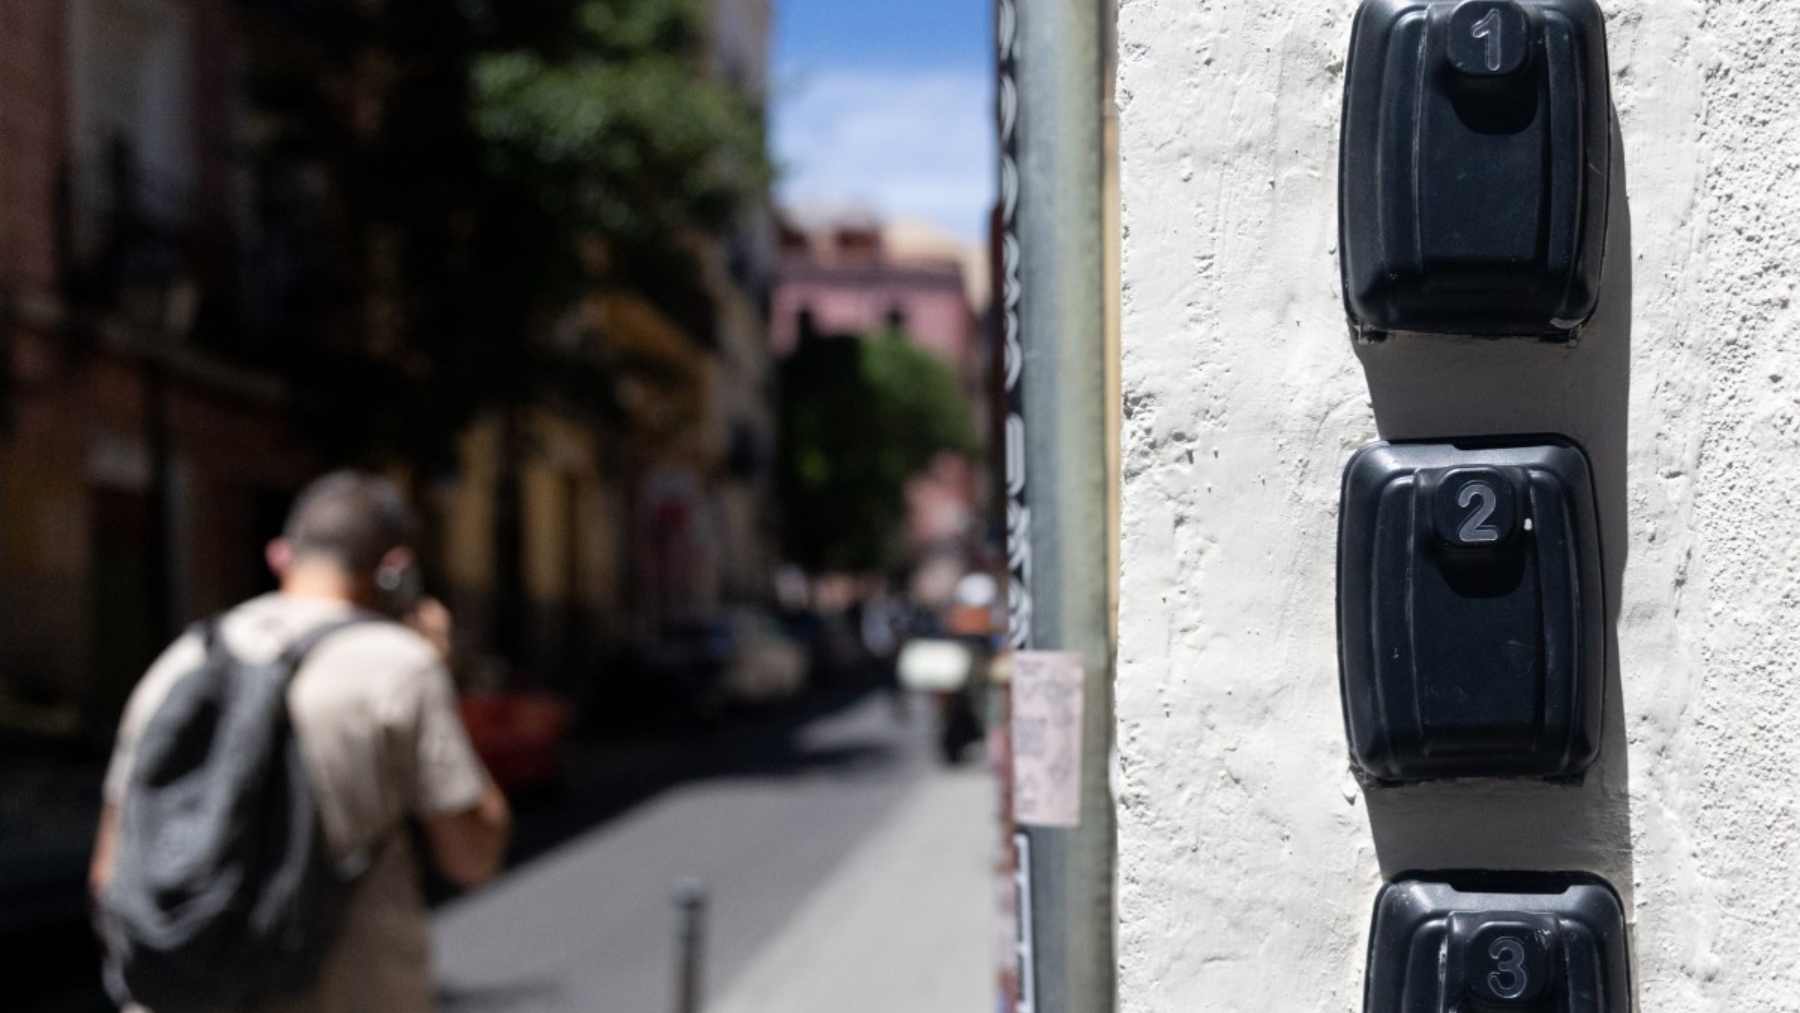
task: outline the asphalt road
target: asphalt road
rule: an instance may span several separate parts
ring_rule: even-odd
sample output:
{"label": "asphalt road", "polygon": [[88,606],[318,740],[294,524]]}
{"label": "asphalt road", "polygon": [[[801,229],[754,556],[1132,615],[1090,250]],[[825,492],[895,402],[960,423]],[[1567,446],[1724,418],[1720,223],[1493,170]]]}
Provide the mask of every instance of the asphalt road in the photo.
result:
{"label": "asphalt road", "polygon": [[[441,906],[434,921],[441,1005],[449,1011],[656,1013],[672,1010],[676,967],[674,887],[681,879],[698,879],[708,890],[703,973],[709,998],[729,995],[736,983],[763,995],[808,972],[807,950],[834,941],[838,961],[895,959],[954,966],[955,984],[932,987],[980,993],[991,935],[986,866],[991,860],[991,797],[980,769],[947,772],[932,759],[930,714],[916,701],[911,722],[899,723],[888,700],[875,695],[832,712],[684,747],[674,776],[667,755],[642,764],[666,783],[634,784],[631,754],[603,753],[577,761],[566,796],[520,818],[526,860],[489,888]],[[905,955],[890,950],[895,918],[917,942]],[[787,1009],[806,1010],[805,983],[796,982]],[[936,877],[937,863],[954,863],[954,876]],[[620,793],[635,788],[642,800],[621,804]],[[606,816],[584,830],[583,812]],[[943,848],[956,854],[923,856],[921,850]],[[831,940],[840,925],[853,935]],[[964,828],[946,839],[944,826]],[[984,1008],[978,993],[967,1008]]]}

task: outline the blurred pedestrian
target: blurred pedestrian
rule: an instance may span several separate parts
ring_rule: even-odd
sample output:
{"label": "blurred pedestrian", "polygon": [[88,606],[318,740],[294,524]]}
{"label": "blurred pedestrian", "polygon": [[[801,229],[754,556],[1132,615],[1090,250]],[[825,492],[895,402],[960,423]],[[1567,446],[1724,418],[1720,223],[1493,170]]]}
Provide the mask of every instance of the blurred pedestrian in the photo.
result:
{"label": "blurred pedestrian", "polygon": [[870,582],[870,587],[860,604],[860,628],[863,647],[876,671],[879,684],[889,700],[891,710],[897,722],[904,724],[910,720],[909,695],[899,683],[897,661],[907,617],[906,605],[890,593],[888,582],[879,576]]}
{"label": "blurred pedestrian", "polygon": [[[468,888],[497,872],[510,830],[509,807],[476,756],[460,720],[444,654],[449,642],[449,613],[418,592],[414,518],[393,484],[372,475],[341,471],[318,480],[302,493],[266,558],[281,582],[279,591],[252,599],[177,640],[147,671],[127,705],[104,787],[104,802],[91,873],[115,994],[134,979],[162,990],[157,1013],[232,994],[232,1009],[425,1011],[432,1006],[428,927],[408,819],[417,818],[430,857],[448,879]],[[271,873],[258,834],[294,837],[308,813],[271,802],[284,774],[305,782],[291,795],[310,796],[316,813],[318,848],[342,899],[330,904],[293,885],[305,876],[285,866]],[[270,926],[285,926],[276,963],[311,950],[300,979],[272,984],[256,967],[193,967],[206,954],[239,954]],[[264,750],[264,735],[240,714],[264,683],[293,733]],[[278,838],[273,847],[283,855],[304,854],[306,842]],[[260,749],[271,756],[260,775],[239,768]],[[203,685],[221,671],[224,690],[206,697]],[[266,911],[273,897],[305,911]],[[192,871],[241,853],[200,877]],[[426,636],[402,622],[415,612]],[[254,888],[254,910],[235,899]],[[182,750],[204,754],[183,768]]]}

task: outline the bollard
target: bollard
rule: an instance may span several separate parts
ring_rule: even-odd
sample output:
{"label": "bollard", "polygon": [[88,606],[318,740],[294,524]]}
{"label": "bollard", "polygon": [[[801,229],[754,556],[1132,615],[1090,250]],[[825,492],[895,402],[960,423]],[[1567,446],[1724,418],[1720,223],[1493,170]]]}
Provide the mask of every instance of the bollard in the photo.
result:
{"label": "bollard", "polygon": [[679,881],[674,888],[674,900],[677,911],[677,953],[675,1013],[700,1013],[703,1002],[702,960],[706,903],[706,889],[702,882],[692,878]]}

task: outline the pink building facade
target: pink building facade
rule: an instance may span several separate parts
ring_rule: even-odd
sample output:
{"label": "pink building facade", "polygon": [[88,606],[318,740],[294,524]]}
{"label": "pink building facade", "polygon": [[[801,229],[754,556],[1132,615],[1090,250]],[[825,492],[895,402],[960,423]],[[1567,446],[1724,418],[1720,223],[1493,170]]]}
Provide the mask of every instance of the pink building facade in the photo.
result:
{"label": "pink building facade", "polygon": [[[871,334],[897,326],[912,342],[953,368],[968,399],[977,433],[986,433],[985,367],[979,318],[970,296],[963,263],[952,252],[921,252],[890,242],[879,223],[843,220],[807,230],[783,221],[780,234],[780,260],[771,309],[771,347],[777,358],[792,353],[809,326],[816,334]],[[919,550],[960,543],[980,535],[984,472],[960,455],[945,454],[908,484],[907,541]]]}
{"label": "pink building facade", "polygon": [[785,224],[781,233],[781,257],[772,307],[771,338],[775,355],[787,355],[798,343],[803,319],[809,317],[819,333],[870,333],[897,322],[916,344],[938,356],[967,381],[977,369],[977,319],[968,294],[961,264],[951,257],[892,256],[877,225],[858,223],[803,231]]}

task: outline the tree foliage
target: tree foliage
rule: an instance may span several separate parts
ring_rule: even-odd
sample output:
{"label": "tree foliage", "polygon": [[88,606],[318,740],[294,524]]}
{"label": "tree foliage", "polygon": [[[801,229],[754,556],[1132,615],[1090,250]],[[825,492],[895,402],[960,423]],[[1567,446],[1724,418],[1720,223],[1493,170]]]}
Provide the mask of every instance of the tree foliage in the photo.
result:
{"label": "tree foliage", "polygon": [[574,299],[606,289],[639,292],[701,342],[711,341],[712,309],[693,257],[695,239],[720,230],[768,184],[762,114],[754,99],[706,69],[703,9],[692,0],[241,0],[246,29],[251,131],[244,149],[254,192],[254,225],[244,272],[252,281],[249,340],[235,350],[331,394],[326,417],[340,446],[442,460],[460,424],[482,408],[553,399],[609,423],[619,419],[603,335],[556,333]]}
{"label": "tree foliage", "polygon": [[543,33],[525,33],[513,44],[484,51],[472,66],[473,118],[491,185],[513,194],[561,233],[562,243],[554,250],[555,276],[582,286],[600,280],[641,290],[703,341],[710,340],[709,302],[689,253],[692,236],[725,228],[738,210],[766,191],[769,179],[762,110],[733,82],[700,74],[704,14],[698,0],[587,0],[573,5]]}
{"label": "tree foliage", "polygon": [[906,516],[905,486],[943,452],[974,454],[977,443],[967,401],[952,370],[895,330],[864,338],[851,335],[806,338],[782,367],[780,484],[782,488],[784,541],[789,558],[815,572],[827,570],[864,571],[883,568],[896,561],[900,530]]}
{"label": "tree foliage", "polygon": [[699,25],[695,5],[685,0],[592,0],[576,8],[573,41],[552,51],[520,47],[481,55],[474,67],[475,122],[496,175],[529,191],[550,215],[608,236],[647,240],[693,227],[715,228],[728,222],[731,212],[767,185],[761,114],[724,82],[696,77],[694,59]]}

